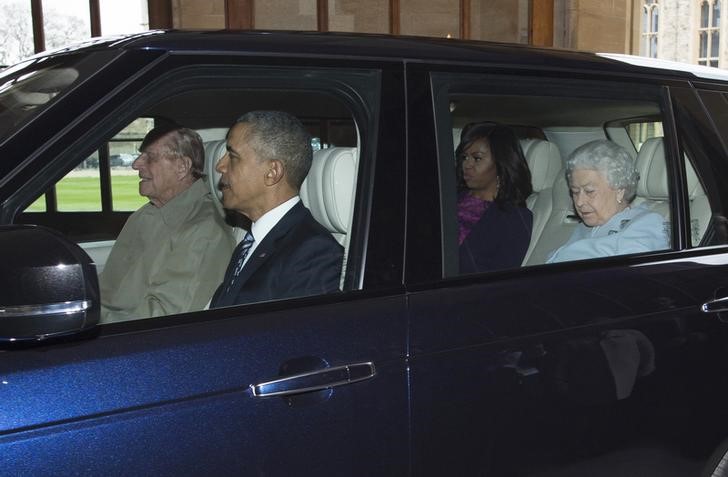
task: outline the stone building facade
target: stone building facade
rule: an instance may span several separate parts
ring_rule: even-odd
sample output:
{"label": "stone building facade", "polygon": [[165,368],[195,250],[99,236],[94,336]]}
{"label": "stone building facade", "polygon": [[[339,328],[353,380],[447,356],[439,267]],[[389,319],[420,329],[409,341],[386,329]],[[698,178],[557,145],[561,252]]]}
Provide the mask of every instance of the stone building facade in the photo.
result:
{"label": "stone building facade", "polygon": [[[728,49],[725,44],[728,37],[725,24],[720,15],[728,6],[728,0],[366,0],[326,0],[326,30],[448,37],[521,43],[530,43],[533,24],[534,4],[553,11],[553,40],[547,46],[597,52],[624,53],[728,68]],[[272,29],[316,30],[321,27],[317,0],[251,0],[253,28]],[[169,0],[172,5],[174,28],[211,29],[225,28],[226,0]]]}
{"label": "stone building facade", "polygon": [[[640,0],[635,2],[633,14],[639,21],[634,22],[634,33],[631,53],[639,55],[695,64],[704,64],[717,67],[728,67],[728,49],[726,45],[727,34],[725,21],[721,17],[721,13],[726,11],[728,0]],[[650,41],[651,35],[655,38]]]}

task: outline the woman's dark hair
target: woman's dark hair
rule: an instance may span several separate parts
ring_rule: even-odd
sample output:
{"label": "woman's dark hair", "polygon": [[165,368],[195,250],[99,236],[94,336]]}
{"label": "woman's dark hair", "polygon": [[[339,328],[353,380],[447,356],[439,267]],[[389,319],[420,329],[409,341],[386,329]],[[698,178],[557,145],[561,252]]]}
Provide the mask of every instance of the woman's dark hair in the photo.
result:
{"label": "woman's dark hair", "polygon": [[467,124],[462,130],[460,142],[456,149],[456,170],[459,192],[468,190],[463,178],[462,166],[464,151],[474,142],[484,138],[488,141],[499,179],[499,187],[495,202],[501,205],[525,206],[526,200],[532,192],[531,174],[518,139],[510,127],[493,122],[481,122]]}

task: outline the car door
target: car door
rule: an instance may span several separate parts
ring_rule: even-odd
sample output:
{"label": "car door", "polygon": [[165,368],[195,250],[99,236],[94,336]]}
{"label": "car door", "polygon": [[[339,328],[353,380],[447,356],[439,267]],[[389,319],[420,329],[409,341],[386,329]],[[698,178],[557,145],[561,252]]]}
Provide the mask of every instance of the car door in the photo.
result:
{"label": "car door", "polygon": [[[343,293],[306,297],[103,325],[79,336],[30,344],[5,343],[0,355],[0,389],[3,405],[0,414],[0,464],[13,475],[83,474],[90,475],[300,475],[404,475],[408,468],[408,419],[405,353],[407,313],[401,278],[403,260],[404,174],[390,174],[404,169],[404,105],[401,66],[396,63],[347,62],[336,65],[324,59],[309,58],[306,66],[312,73],[318,60],[326,65],[325,76],[312,79],[318,92],[340,97],[343,88],[361,95],[353,100],[360,140],[357,192]],[[110,92],[99,101],[88,102],[84,113],[61,134],[44,143],[12,172],[15,189],[2,188],[3,217],[13,217],[79,161],[149,102],[173,94],[174,86],[189,80],[195,89],[210,86],[198,73],[216,64],[248,71],[236,81],[254,81],[261,68],[276,69],[279,89],[293,91],[292,81],[302,85],[300,60],[236,57],[229,52],[186,55],[179,53],[114,83],[88,81],[85,87]],[[45,117],[61,121],[64,101],[45,111]],[[341,81],[346,69],[365,83]],[[51,171],[52,177],[32,177],[38,170]],[[297,72],[287,81],[279,72]],[[12,140],[2,150],[14,151]]]}
{"label": "car door", "polygon": [[[422,185],[441,190],[440,197],[417,202],[419,213],[410,212],[408,256],[430,259],[409,259],[407,271],[411,323],[410,356],[413,468],[416,475],[696,475],[726,434],[725,400],[728,395],[726,372],[726,328],[717,312],[710,317],[701,311],[703,304],[722,297],[728,262],[725,235],[720,227],[727,197],[717,178],[727,173],[726,152],[695,94],[686,83],[626,76],[610,81],[575,70],[570,75],[527,72],[519,75],[493,67],[467,65],[444,67],[409,66],[409,88],[432,100],[410,104],[410,156],[420,160],[419,169],[411,171],[411,183],[419,184],[424,171],[439,168],[442,182]],[[665,162],[660,178],[670,197],[636,198],[664,214],[670,249],[557,264],[543,264],[464,276],[457,273],[457,228],[455,203],[454,150],[462,124],[472,121],[498,121],[533,139],[559,145],[564,159],[586,136],[610,139],[604,126],[614,116],[658,115],[664,127]],[[559,216],[559,201],[570,200],[562,171],[548,191],[555,198],[538,243],[562,244],[576,225],[572,211]],[[691,242],[692,184],[687,164],[693,166],[709,199],[714,216],[701,242]],[[417,240],[420,236],[443,237],[439,250]],[[430,131],[414,140],[413,131]],[[529,161],[535,184],[537,172]]]}

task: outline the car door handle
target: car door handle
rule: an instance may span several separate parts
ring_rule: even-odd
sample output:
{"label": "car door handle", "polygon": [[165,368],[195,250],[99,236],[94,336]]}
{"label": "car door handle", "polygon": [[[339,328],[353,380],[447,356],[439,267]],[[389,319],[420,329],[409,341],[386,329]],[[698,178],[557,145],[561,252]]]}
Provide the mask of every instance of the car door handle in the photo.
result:
{"label": "car door handle", "polygon": [[266,382],[250,385],[253,397],[284,396],[322,390],[370,379],[376,375],[376,371],[373,361],[346,365],[297,374]]}
{"label": "car door handle", "polygon": [[721,298],[717,298],[713,300],[710,300],[702,304],[701,311],[705,313],[712,313],[723,312],[728,311],[728,297],[723,297]]}

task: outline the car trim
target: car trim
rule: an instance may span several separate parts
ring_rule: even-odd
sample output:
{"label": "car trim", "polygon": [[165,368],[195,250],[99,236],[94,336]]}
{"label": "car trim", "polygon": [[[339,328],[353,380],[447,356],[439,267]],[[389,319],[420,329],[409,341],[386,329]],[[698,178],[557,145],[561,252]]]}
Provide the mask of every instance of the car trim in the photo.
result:
{"label": "car trim", "polygon": [[0,318],[36,316],[40,315],[63,314],[71,314],[89,310],[92,306],[91,300],[77,300],[75,301],[68,301],[56,303],[30,305],[8,306],[0,306]]}
{"label": "car trim", "polygon": [[318,370],[304,373],[296,374],[278,379],[249,386],[254,397],[284,396],[328,389],[369,379],[376,375],[376,370],[373,362],[363,362]]}

